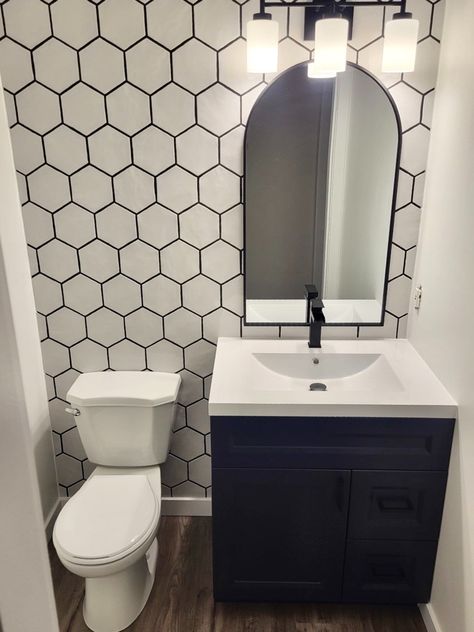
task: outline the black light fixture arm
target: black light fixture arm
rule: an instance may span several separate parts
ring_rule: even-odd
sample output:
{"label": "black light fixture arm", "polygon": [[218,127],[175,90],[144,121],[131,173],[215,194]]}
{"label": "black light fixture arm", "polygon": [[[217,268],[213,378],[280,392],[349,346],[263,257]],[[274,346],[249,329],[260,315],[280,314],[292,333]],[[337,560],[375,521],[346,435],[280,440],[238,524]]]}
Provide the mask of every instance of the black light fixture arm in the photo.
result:
{"label": "black light fixture arm", "polygon": [[330,8],[334,6],[343,8],[348,7],[373,6],[390,7],[400,7],[402,13],[406,13],[406,0],[323,0],[309,0],[305,1],[289,0],[260,0],[260,14],[265,14],[265,9],[273,7],[283,7],[296,8],[303,7],[326,8]]}
{"label": "black light fixture arm", "polygon": [[326,17],[339,15],[349,21],[349,39],[352,39],[352,31],[353,13],[355,7],[391,7],[399,9],[399,12],[394,14],[392,19],[412,18],[412,14],[406,11],[406,6],[407,0],[260,0],[259,8],[259,12],[253,15],[254,20],[272,20],[272,14],[266,10],[273,8],[304,8],[305,14],[304,39],[309,41],[314,39],[314,34],[315,22],[320,19]]}

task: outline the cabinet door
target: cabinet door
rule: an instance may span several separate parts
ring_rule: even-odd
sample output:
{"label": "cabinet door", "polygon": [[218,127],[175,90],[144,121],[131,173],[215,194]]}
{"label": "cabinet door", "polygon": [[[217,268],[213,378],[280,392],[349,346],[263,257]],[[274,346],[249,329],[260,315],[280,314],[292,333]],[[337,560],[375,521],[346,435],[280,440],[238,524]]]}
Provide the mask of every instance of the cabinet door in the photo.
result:
{"label": "cabinet door", "polygon": [[213,469],[213,523],[214,595],[216,600],[227,601],[340,601],[342,594],[342,580],[350,479],[350,471],[341,470],[218,469]]}

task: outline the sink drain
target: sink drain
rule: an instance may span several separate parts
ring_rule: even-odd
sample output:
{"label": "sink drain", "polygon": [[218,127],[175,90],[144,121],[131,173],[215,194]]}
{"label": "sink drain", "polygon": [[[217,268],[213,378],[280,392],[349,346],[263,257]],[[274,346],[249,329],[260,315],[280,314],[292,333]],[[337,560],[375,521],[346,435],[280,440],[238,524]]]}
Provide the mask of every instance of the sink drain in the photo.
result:
{"label": "sink drain", "polygon": [[326,384],[317,382],[315,383],[310,384],[309,390],[312,391],[325,391],[328,389],[327,388]]}

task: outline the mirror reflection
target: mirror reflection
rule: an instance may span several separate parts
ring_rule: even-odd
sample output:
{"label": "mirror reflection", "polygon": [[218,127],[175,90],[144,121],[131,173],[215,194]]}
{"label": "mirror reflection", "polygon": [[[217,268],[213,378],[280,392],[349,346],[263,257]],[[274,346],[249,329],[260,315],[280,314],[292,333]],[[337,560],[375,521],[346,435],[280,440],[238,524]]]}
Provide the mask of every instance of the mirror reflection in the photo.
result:
{"label": "mirror reflection", "polygon": [[267,88],[254,106],[248,122],[245,146],[245,305],[247,324],[306,324],[305,284],[315,284],[324,302],[326,324],[381,324],[385,301],[393,209],[399,155],[400,135],[399,119],[392,99],[378,81],[364,70],[353,65],[334,79],[308,79],[306,63],[287,70]]}

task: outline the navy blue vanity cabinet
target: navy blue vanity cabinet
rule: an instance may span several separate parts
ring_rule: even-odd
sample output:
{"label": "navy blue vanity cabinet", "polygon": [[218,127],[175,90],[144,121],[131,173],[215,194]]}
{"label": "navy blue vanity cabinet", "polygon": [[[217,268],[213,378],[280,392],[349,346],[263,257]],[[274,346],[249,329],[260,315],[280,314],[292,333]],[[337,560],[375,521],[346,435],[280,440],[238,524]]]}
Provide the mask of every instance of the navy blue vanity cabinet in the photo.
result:
{"label": "navy blue vanity cabinet", "polygon": [[214,596],[217,601],[289,601],[399,603],[421,603],[429,600],[444,499],[454,421],[450,419],[428,419],[213,417],[211,421],[213,464],[213,540]]}

